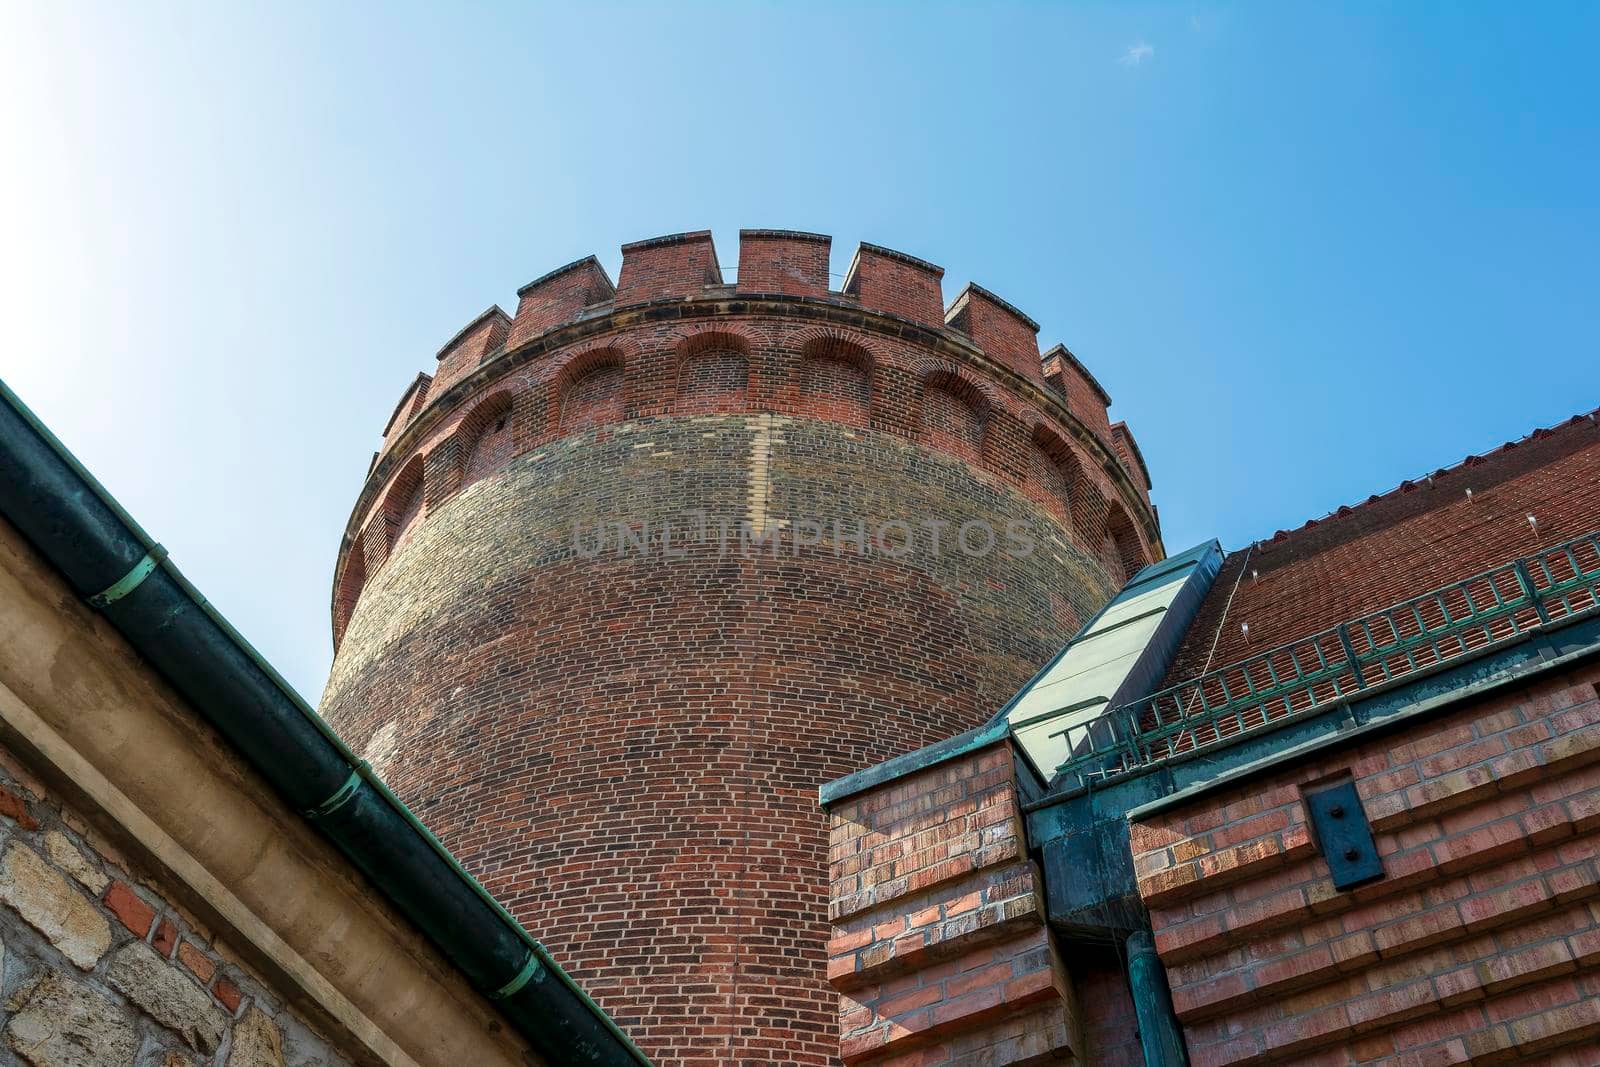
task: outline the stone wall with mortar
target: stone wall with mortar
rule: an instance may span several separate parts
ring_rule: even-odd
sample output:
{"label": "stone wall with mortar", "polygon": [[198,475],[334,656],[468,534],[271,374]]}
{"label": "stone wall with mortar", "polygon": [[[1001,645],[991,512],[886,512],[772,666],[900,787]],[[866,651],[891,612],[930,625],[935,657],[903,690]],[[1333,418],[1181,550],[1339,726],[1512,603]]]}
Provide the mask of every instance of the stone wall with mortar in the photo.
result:
{"label": "stone wall with mortar", "polygon": [[195,918],[167,901],[159,882],[130,867],[120,851],[61,803],[7,751],[0,748],[0,1061],[49,1067],[345,1067],[352,1062],[283,1006],[282,1001]]}

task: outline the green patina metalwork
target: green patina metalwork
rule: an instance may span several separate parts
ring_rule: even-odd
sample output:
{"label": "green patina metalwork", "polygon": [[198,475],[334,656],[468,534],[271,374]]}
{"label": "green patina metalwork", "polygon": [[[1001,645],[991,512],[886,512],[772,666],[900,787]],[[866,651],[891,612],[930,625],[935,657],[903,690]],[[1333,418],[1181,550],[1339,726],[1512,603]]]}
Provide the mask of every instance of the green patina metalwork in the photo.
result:
{"label": "green patina metalwork", "polygon": [[1335,889],[1343,890],[1383,876],[1384,868],[1373,838],[1370,825],[1353,779],[1347,778],[1341,782],[1305,791],[1305,803],[1317,845],[1328,865]]}
{"label": "green patina metalwork", "polygon": [[1103,783],[1070,786],[1025,804],[1028,846],[1041,857],[1050,919],[1059,930],[1092,936],[1141,928],[1146,922],[1137,893],[1128,837],[1130,820],[1137,821],[1327,750],[1408,726],[1445,713],[1461,703],[1600,656],[1600,613],[1586,611],[1508,644],[1492,647],[1320,709],[1317,713],[1141,768]]}
{"label": "green patina metalwork", "polygon": [[1184,1041],[1175,1016],[1165,969],[1156,952],[1152,936],[1148,931],[1138,930],[1129,936],[1127,942],[1128,980],[1136,1016],[1141,1046],[1146,1067],[1187,1067],[1188,1061]]}
{"label": "green patina metalwork", "polygon": [[1600,611],[1600,532],[1593,532],[1286,644],[1110,710],[1105,716],[1079,727],[1072,740],[1074,755],[1059,767],[1051,786],[1105,782],[1213,745],[1228,744],[1245,735],[1280,726],[1357,695],[1477,653],[1516,642],[1541,629]]}
{"label": "green patina metalwork", "polygon": [[503,1010],[536,1049],[565,1063],[648,1065],[649,1060],[549,954],[459,863],[437,838],[342,741],[244,637],[199,593],[163,551],[9,388],[0,380],[0,514],[33,543],[71,585],[164,674],[294,807],[311,815],[317,828],[443,950],[444,954]]}

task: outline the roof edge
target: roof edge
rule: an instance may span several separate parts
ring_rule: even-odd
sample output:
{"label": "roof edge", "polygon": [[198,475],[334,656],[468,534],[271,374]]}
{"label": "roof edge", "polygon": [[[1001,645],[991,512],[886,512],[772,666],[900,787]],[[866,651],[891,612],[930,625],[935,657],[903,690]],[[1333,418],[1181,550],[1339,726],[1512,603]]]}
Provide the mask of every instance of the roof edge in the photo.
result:
{"label": "roof edge", "polygon": [[821,785],[818,792],[820,806],[826,811],[834,805],[861,793],[910,774],[934,767],[969,753],[1009,739],[1010,731],[1009,724],[1002,720],[992,720],[982,726],[890,759]]}
{"label": "roof edge", "polygon": [[[496,1005],[533,1047],[571,1063],[649,1066],[647,1057],[459,862],[238,631],[186,580],[166,554],[5,383],[0,384],[0,511],[80,595],[99,611],[263,777],[389,899],[396,909],[425,933],[483,996]],[[347,772],[346,783],[319,805],[297,805],[284,790],[303,760],[304,767]],[[525,946],[525,963],[508,980],[485,981],[486,940],[505,945],[508,941]],[[274,765],[238,742],[241,728],[271,735],[262,746],[295,748]],[[379,842],[397,858],[382,866],[360,850],[363,837]],[[386,884],[377,872],[386,869],[420,876],[403,886]],[[441,936],[435,909],[450,909],[452,936]],[[172,666],[200,661],[187,677]],[[144,625],[157,601],[159,625]],[[364,803],[351,802],[365,790],[373,795]],[[110,573],[123,577],[100,585]]]}

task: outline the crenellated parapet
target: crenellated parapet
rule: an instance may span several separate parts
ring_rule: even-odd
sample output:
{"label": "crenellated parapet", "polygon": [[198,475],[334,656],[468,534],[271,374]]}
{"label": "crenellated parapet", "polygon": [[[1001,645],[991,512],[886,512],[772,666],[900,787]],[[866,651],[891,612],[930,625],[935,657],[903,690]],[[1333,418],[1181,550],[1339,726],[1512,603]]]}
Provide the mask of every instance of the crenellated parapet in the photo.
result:
{"label": "crenellated parapet", "polygon": [[1046,382],[1064,397],[1069,410],[1103,440],[1112,440],[1108,410],[1112,402],[1111,398],[1097,380],[1063,344],[1057,344],[1044,353],[1042,364],[1042,371]]}
{"label": "crenellated parapet", "polygon": [[943,268],[901,252],[863,242],[859,247],[844,278],[841,294],[856,299],[862,307],[933,326],[943,327],[944,319],[941,283]]}
{"label": "crenellated parapet", "polygon": [[624,245],[622,249],[623,258],[615,299],[618,306],[675,298],[691,299],[702,294],[706,288],[723,284],[710,231],[696,231],[649,239]]}
{"label": "crenellated parapet", "polygon": [[945,315],[945,325],[968,335],[991,358],[1033,381],[1042,382],[1043,376],[1037,337],[1039,325],[1008,302],[974,283],[969,283],[956,298]]}
{"label": "crenellated parapet", "polygon": [[824,298],[828,296],[831,236],[794,231],[747,229],[740,232],[740,254],[736,287],[738,292],[750,294],[776,294]]}
{"label": "crenellated parapet", "polygon": [[519,305],[507,343],[509,347],[515,347],[556,327],[576,320],[586,308],[610,302],[615,294],[615,286],[595,257],[591,255],[556,269],[518,289]]}
{"label": "crenellated parapet", "polygon": [[434,376],[418,375],[397,406],[347,531],[335,588],[335,633],[340,635],[364,581],[404,539],[405,530],[482,474],[559,439],[636,419],[757,413],[822,420],[896,437],[965,463],[997,486],[1030,499],[1065,521],[1078,544],[1116,577],[1163,554],[1146,471],[1126,424],[1109,422],[1107,394],[1064,345],[1040,354],[1037,322],[990,290],[969,282],[945,308],[940,266],[872,243],[860,244],[838,290],[829,288],[830,237],[801,231],[741,230],[736,281],[725,282],[709,230],[678,234],[627,244],[615,284],[593,255],[568,264],[521,287],[514,316],[492,305],[441,348]]}
{"label": "crenellated parapet", "polygon": [[1142,497],[1149,503],[1149,491],[1153,486],[1142,453],[1125,421],[1120,421],[1110,426],[1113,442],[1128,472],[1132,475]]}
{"label": "crenellated parapet", "polygon": [[431,388],[443,390],[476,368],[486,356],[505,344],[512,321],[498,305],[494,305],[478,315],[441,348],[437,355],[438,365]]}

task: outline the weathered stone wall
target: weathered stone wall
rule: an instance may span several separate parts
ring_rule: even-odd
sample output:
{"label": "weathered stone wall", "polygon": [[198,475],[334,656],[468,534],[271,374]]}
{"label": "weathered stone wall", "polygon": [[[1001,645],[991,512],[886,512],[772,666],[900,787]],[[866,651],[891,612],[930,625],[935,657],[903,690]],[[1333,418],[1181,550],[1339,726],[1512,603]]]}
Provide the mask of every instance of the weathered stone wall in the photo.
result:
{"label": "weathered stone wall", "polygon": [[168,902],[158,881],[129,866],[120,851],[60,803],[6,750],[0,749],[0,1044],[0,1062],[57,1067],[341,1067],[350,1062],[298,1018],[196,918]]}

